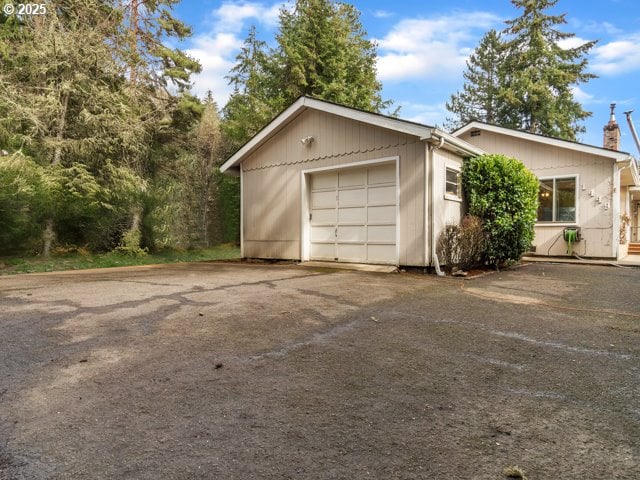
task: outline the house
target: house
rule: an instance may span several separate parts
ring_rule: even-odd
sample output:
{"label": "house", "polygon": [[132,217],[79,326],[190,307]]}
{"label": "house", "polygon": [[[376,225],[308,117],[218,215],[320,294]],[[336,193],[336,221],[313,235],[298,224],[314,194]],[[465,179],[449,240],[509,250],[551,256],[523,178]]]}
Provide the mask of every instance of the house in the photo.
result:
{"label": "house", "polygon": [[[582,257],[620,259],[628,254],[629,242],[621,243],[621,228],[624,232],[623,238],[638,242],[638,208],[640,201],[640,180],[637,163],[629,153],[619,151],[620,130],[615,119],[612,105],[610,120],[604,128],[604,144],[602,148],[477,122],[470,123],[452,133],[457,137],[480,148],[486,152],[504,154],[518,159],[537,176],[540,182],[538,217],[535,227],[534,250],[536,255],[551,256],[567,255],[568,247],[564,239],[564,229],[569,228],[579,228],[579,240],[572,248],[572,252]],[[631,224],[626,224],[622,219],[625,214],[631,217]]]}
{"label": "house", "polygon": [[590,257],[620,258],[626,251],[619,241],[622,212],[635,212],[637,225],[638,166],[629,154],[474,122],[451,134],[429,126],[355,109],[308,97],[300,97],[227,160],[221,168],[223,172],[240,176],[241,194],[241,253],[243,257],[389,264],[422,267],[437,266],[436,244],[439,234],[447,223],[458,223],[464,212],[459,171],[465,158],[485,153],[502,153],[519,159],[537,175],[541,182],[539,221],[536,225],[535,254],[564,255],[568,251],[562,234],[567,227],[580,228],[580,239],[574,247],[575,253]]}
{"label": "house", "polygon": [[436,128],[351,108],[307,97],[300,97],[223,164],[221,171],[241,176],[241,253],[243,257],[373,263],[413,266],[429,266],[435,263],[435,247],[439,233],[446,223],[459,221],[462,214],[462,193],[459,173],[464,158],[482,153],[481,149]]}

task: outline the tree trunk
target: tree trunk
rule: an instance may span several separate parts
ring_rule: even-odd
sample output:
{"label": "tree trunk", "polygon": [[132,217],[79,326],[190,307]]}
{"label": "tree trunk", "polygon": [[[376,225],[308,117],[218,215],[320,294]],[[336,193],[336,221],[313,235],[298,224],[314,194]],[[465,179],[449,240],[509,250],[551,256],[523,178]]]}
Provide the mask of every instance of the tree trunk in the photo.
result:
{"label": "tree trunk", "polygon": [[43,234],[43,256],[49,257],[54,238],[55,238],[54,225],[53,218],[49,217],[45,222],[45,228]]}
{"label": "tree trunk", "polygon": [[66,127],[66,119],[68,106],[69,96],[69,92],[64,92],[62,99],[62,108],[58,124],[58,131],[56,135],[56,144],[52,161],[50,165],[56,165],[60,162],[62,155],[62,142],[64,138],[64,131]]}
{"label": "tree trunk", "polygon": [[[67,92],[62,94],[62,107],[58,123],[58,130],[56,136],[56,143],[52,160],[50,165],[54,166],[60,163],[62,156],[62,142],[64,138],[64,133],[66,126],[66,119],[68,107],[69,93]],[[48,257],[50,256],[51,249],[55,236],[53,213],[45,220],[45,228],[43,234],[43,256]]]}

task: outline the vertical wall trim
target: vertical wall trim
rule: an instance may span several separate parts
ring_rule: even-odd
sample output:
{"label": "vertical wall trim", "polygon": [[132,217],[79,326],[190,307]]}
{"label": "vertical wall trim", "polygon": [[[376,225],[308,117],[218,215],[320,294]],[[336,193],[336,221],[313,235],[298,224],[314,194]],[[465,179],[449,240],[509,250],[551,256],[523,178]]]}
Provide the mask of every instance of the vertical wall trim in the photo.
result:
{"label": "vertical wall trim", "polygon": [[240,164],[240,252],[241,258],[245,258],[244,237],[244,230],[245,228],[244,223],[244,189],[243,182],[244,184],[243,171],[243,166],[244,165]]}
{"label": "vertical wall trim", "polygon": [[613,242],[612,249],[613,258],[620,259],[620,239],[619,235],[620,231],[620,207],[621,209],[620,200],[620,177],[621,173],[616,162],[613,163],[612,212],[613,217],[612,222],[613,227],[612,238]]}
{"label": "vertical wall trim", "polygon": [[425,267],[430,265],[431,260],[429,253],[430,244],[429,239],[432,226],[430,222],[429,198],[430,194],[429,185],[429,179],[430,173],[429,168],[431,160],[432,150],[428,144],[429,143],[424,142],[424,147],[425,151],[424,158],[424,184],[423,193],[424,197],[423,210],[423,223],[424,237],[423,264]]}
{"label": "vertical wall trim", "polygon": [[309,199],[309,194],[307,186],[308,175],[305,171],[301,171],[300,173],[301,211],[301,224],[300,247],[300,260],[304,262],[309,260],[310,256],[310,227],[309,214],[310,210]]}

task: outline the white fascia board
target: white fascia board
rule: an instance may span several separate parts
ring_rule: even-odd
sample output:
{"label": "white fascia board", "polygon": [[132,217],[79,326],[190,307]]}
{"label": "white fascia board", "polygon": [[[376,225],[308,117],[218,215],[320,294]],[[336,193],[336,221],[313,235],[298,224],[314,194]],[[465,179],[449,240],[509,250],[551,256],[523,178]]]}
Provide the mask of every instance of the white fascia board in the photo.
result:
{"label": "white fascia board", "polygon": [[357,110],[351,108],[306,97],[304,97],[305,105],[311,108],[374,126],[420,137],[425,136],[429,136],[433,128],[423,125],[416,124],[402,120],[393,118],[378,114]]}
{"label": "white fascia board", "polygon": [[496,126],[474,121],[452,132],[453,136],[458,137],[473,129],[483,130],[535,142],[595,155],[610,158],[618,162],[623,162],[632,158],[628,153],[615,151],[579,143],[530,133],[503,127]]}
{"label": "white fascia board", "polygon": [[304,103],[305,97],[301,97],[279,115],[253,137],[224,163],[220,168],[221,172],[224,173],[231,168],[238,166],[242,159],[260,145],[282,126],[296,116],[304,107]]}
{"label": "white fascia board", "polygon": [[362,111],[307,97],[301,97],[259,132],[221,166],[220,170],[224,173],[228,170],[238,166],[243,159],[261,145],[286,124],[292,120],[306,108],[310,108],[374,126],[399,132],[418,137],[431,138],[431,132],[433,128],[377,114]]}
{"label": "white fascia board", "polygon": [[[434,129],[431,134],[431,138],[444,139],[444,149],[448,145],[452,146],[454,150],[461,154],[472,156],[482,155],[486,153],[485,151],[478,147],[460,139],[452,135],[438,129]],[[421,140],[429,140],[425,138]]]}

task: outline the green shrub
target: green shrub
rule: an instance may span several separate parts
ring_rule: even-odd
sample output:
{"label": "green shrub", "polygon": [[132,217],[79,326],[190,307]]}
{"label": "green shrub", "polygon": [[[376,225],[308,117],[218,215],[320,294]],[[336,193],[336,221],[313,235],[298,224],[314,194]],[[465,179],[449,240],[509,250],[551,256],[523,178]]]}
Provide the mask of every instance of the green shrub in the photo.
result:
{"label": "green shrub", "polygon": [[522,255],[530,246],[533,239],[538,201],[539,184],[537,178],[518,160],[501,155],[492,154],[471,158],[463,164],[462,175],[463,187],[469,208],[469,213],[481,219],[486,236],[485,259],[489,264],[497,266],[506,262],[519,260]]}

